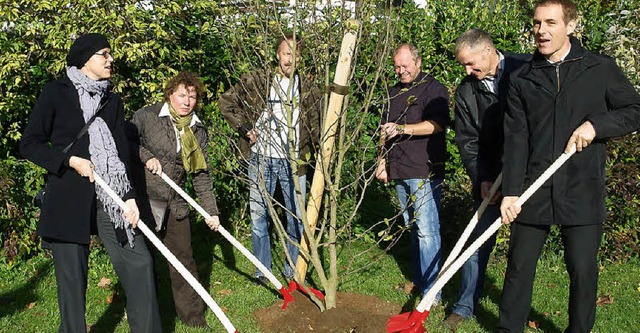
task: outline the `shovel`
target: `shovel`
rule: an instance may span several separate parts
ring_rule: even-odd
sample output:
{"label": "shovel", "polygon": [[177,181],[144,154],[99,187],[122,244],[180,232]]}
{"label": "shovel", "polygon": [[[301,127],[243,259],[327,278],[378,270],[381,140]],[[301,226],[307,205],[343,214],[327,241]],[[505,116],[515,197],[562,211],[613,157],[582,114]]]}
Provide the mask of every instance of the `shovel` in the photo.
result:
{"label": "shovel", "polygon": [[[423,298],[415,309],[411,312],[404,313],[391,317],[387,324],[387,333],[393,333],[397,332],[406,333],[422,333],[427,331],[423,325],[429,313],[429,311],[437,294],[460,268],[472,254],[498,230],[502,224],[501,217],[498,217],[493,224],[477,239],[454,261],[449,266],[443,274],[439,276],[432,287]],[[532,184],[527,189],[519,198],[514,204],[520,206],[526,202],[576,151],[574,145],[568,153],[564,153]]]}
{"label": "shovel", "polygon": [[[219,226],[217,231],[235,247],[257,267],[282,295],[284,299],[282,309],[286,309],[287,305],[294,300],[294,299],[290,292],[294,290],[290,285],[287,290],[274,275],[248,250],[223,227]],[[206,212],[201,206],[163,172],[160,174],[161,178],[206,219],[210,219],[211,215]]]}
{"label": "shovel", "polygon": [[491,188],[489,194],[481,203],[481,204],[466,227],[461,236],[444,263],[438,277],[442,276],[448,269],[451,263],[459,254],[478,222],[484,211],[497,191],[502,181],[502,173],[500,173],[494,182]]}
{"label": "shovel", "polygon": [[[211,309],[221,322],[228,333],[237,333],[237,331],[226,315],[204,288],[197,280],[173,254],[168,249],[155,235],[142,220],[139,220],[137,226],[142,232],[174,267],[198,294]],[[124,202],[104,181],[95,171],[93,174],[95,182],[104,189],[107,194],[114,200],[123,211],[129,210]]]}

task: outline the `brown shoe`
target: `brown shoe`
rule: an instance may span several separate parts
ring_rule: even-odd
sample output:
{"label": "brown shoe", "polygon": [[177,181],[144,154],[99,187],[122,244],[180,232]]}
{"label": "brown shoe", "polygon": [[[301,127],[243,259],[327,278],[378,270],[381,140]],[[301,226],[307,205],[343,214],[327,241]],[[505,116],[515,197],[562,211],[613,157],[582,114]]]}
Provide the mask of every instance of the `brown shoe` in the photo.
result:
{"label": "brown shoe", "polygon": [[181,320],[185,325],[196,328],[207,328],[209,327],[203,315],[200,316],[196,317],[195,317],[188,320]]}
{"label": "brown shoe", "polygon": [[460,324],[466,320],[466,318],[459,315],[459,314],[455,313],[451,313],[444,321],[443,323],[453,331],[455,331]]}

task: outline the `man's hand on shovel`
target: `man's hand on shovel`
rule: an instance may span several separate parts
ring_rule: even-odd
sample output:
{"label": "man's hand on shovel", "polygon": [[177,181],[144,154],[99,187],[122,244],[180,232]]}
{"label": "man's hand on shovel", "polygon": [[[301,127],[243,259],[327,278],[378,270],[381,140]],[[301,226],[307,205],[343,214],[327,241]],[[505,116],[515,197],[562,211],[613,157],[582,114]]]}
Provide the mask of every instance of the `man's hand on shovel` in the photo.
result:
{"label": "man's hand on shovel", "polygon": [[521,211],[521,206],[515,204],[519,198],[519,196],[505,196],[502,201],[500,209],[501,213],[501,219],[504,224],[508,224],[514,221],[517,216]]}
{"label": "man's hand on shovel", "polygon": [[591,122],[586,121],[581,125],[574,131],[569,139],[564,152],[569,154],[571,147],[575,145],[576,151],[581,152],[585,148],[592,142],[596,135],[595,130]]}

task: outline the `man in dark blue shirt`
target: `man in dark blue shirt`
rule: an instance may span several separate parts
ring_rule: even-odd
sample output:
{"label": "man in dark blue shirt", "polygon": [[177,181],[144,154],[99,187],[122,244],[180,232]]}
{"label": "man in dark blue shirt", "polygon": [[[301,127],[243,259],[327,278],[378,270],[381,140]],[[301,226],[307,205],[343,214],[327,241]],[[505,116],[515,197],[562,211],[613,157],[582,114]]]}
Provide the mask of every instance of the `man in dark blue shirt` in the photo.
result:
{"label": "man in dark blue shirt", "polygon": [[421,71],[421,58],[416,47],[409,44],[402,44],[396,50],[393,57],[396,74],[400,82],[388,89],[389,101],[382,118],[382,133],[385,137],[385,142],[382,148],[376,173],[376,177],[383,182],[394,181],[400,203],[405,224],[413,228],[412,249],[414,256],[414,284],[424,294],[431,288],[440,270],[441,245],[439,227],[439,217],[433,188],[430,179],[433,173],[433,162],[428,149],[429,143],[437,133],[441,134],[450,120],[448,105],[449,95],[447,89],[431,76]]}

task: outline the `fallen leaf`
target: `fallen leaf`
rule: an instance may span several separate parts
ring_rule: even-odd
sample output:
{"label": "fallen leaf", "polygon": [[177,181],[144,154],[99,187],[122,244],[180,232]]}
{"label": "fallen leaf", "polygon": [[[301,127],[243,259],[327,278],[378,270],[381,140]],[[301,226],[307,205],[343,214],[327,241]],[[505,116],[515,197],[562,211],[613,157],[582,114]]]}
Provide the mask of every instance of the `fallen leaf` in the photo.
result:
{"label": "fallen leaf", "polygon": [[225,313],[229,312],[228,311],[228,308],[226,307],[221,307],[221,310]]}
{"label": "fallen leaf", "polygon": [[545,311],[544,314],[543,312],[544,317],[549,317],[550,315],[550,313]]}
{"label": "fallen leaf", "polygon": [[412,294],[411,293],[415,287],[414,283],[413,282],[409,282],[405,284],[403,288],[403,292],[408,295],[408,294]]}
{"label": "fallen leaf", "polygon": [[539,324],[535,321],[528,321],[528,327],[532,329],[536,329],[535,330],[539,329]]}
{"label": "fallen leaf", "polygon": [[113,302],[117,302],[119,299],[119,295],[115,292],[114,292],[107,296],[106,301],[108,304],[112,304]]}
{"label": "fallen leaf", "polygon": [[547,286],[552,289],[556,288],[557,286],[557,285],[553,283],[549,283]]}
{"label": "fallen leaf", "polygon": [[227,289],[222,290],[218,291],[219,294],[224,296],[228,296],[231,295],[231,290]]}
{"label": "fallen leaf", "polygon": [[98,287],[102,288],[106,288],[111,285],[111,280],[109,278],[103,277],[102,277],[97,285]]}
{"label": "fallen leaf", "polygon": [[29,309],[33,308],[36,304],[36,302],[33,302],[29,303],[26,307],[26,309]]}
{"label": "fallen leaf", "polygon": [[597,300],[596,303],[597,306],[601,306],[609,304],[613,304],[614,301],[613,296],[609,295],[600,295]]}

